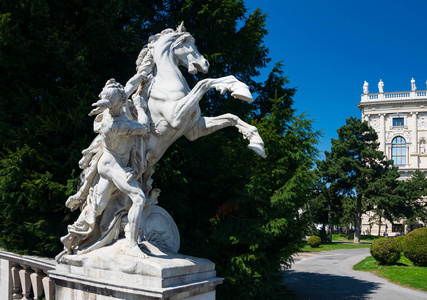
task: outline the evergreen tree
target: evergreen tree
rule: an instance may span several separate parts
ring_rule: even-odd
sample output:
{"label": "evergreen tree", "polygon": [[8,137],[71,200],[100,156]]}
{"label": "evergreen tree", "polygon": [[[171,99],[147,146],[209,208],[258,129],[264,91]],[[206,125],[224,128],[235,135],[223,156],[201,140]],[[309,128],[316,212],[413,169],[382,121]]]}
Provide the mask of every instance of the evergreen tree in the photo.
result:
{"label": "evergreen tree", "polygon": [[421,221],[424,223],[427,223],[427,202],[424,200],[427,195],[427,180],[424,174],[419,170],[415,170],[409,180],[399,182],[398,193],[401,198],[401,202],[393,208],[394,213],[399,217],[406,219],[405,223],[409,225],[413,225]]}
{"label": "evergreen tree", "polygon": [[378,150],[379,144],[377,141],[378,137],[374,129],[370,127],[366,121],[362,122],[356,118],[352,117],[346,120],[346,124],[338,129],[338,139],[332,139],[332,144],[330,158],[332,162],[330,166],[334,175],[334,181],[342,194],[352,199],[356,205],[354,221],[355,229],[354,242],[359,244],[361,229],[361,217],[363,213],[370,209],[379,206],[384,207],[381,202],[374,203],[375,197],[383,201],[388,199],[382,196],[386,193],[378,187],[386,188],[385,182],[395,181],[398,176],[396,168],[394,168],[391,161],[387,160],[384,154]]}
{"label": "evergreen tree", "polygon": [[67,223],[75,219],[64,208],[64,202],[77,183],[79,154],[94,137],[91,118],[87,117],[91,105],[107,80],[113,77],[123,84],[135,73],[135,59],[149,36],[169,27],[173,28],[182,21],[195,38],[200,52],[209,60],[211,67],[208,75],[186,75],[190,86],[206,76],[217,77],[232,74],[249,85],[256,98],[253,105],[210,91],[200,103],[203,115],[210,116],[230,112],[258,127],[266,145],[267,159],[263,160],[246,148],[247,143],[233,127],[192,142],[181,139],[170,148],[158,165],[153,183],[163,191],[158,203],[169,211],[179,227],[182,244],[180,252],[210,258],[217,264],[218,275],[227,278],[218,291],[222,298],[231,297],[240,299],[281,297],[277,292],[280,288],[278,276],[282,263],[289,265],[307,226],[307,220],[301,212],[314,179],[311,170],[317,151],[314,146],[319,134],[312,131],[312,122],[304,116],[297,116],[292,108],[295,89],[287,87],[288,81],[281,64],[277,63],[264,83],[253,80],[269,61],[267,48],[264,44],[266,16],[259,9],[248,15],[242,0],[140,0],[86,1],[20,0],[12,1],[0,0],[0,136],[2,157],[0,163],[0,246],[11,250],[42,255],[56,255],[60,250],[59,237],[65,233]]}
{"label": "evergreen tree", "polygon": [[339,175],[339,171],[334,164],[334,162],[331,158],[331,153],[325,151],[325,160],[317,162],[317,167],[316,171],[318,178],[316,188],[317,186],[317,193],[319,194],[319,198],[323,200],[323,206],[326,213],[328,227],[328,231],[327,233],[329,242],[333,242],[332,241],[333,215],[339,216],[339,213],[343,196],[340,190],[339,181],[338,182]]}
{"label": "evergreen tree", "polygon": [[398,179],[400,175],[396,166],[392,166],[391,161],[389,166],[382,175],[374,181],[370,183],[365,193],[367,209],[365,209],[374,213],[373,219],[377,222],[379,229],[378,235],[381,235],[381,228],[383,224],[383,220],[387,220],[392,223],[395,221],[400,219],[401,215],[399,210],[402,206],[402,202],[403,198],[399,194],[399,188],[398,190],[399,183]]}
{"label": "evergreen tree", "polygon": [[66,224],[63,220],[70,217],[63,202],[72,191],[69,186],[76,183],[78,161],[82,151],[94,137],[91,118],[87,117],[91,105],[107,80],[113,76],[123,83],[133,75],[135,58],[150,34],[164,28],[171,6],[162,1],[84,1],[20,0],[14,1],[0,0],[0,138],[1,144],[0,151],[2,159],[0,163],[0,246],[10,250],[55,256],[61,249],[58,237],[66,232]]}

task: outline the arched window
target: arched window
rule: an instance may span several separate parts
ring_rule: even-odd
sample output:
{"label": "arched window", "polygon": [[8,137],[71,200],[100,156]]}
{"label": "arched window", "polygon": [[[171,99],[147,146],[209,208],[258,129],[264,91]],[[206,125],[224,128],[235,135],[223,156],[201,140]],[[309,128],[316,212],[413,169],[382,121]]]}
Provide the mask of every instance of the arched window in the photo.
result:
{"label": "arched window", "polygon": [[402,165],[406,164],[406,142],[404,138],[399,136],[399,137],[394,138],[392,141],[392,160],[394,161],[394,165]]}

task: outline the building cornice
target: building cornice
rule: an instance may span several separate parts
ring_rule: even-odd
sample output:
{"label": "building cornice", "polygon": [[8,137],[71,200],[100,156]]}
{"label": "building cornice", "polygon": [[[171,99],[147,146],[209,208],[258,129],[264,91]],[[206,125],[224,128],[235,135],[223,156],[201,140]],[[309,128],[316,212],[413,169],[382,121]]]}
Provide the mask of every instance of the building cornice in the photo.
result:
{"label": "building cornice", "polygon": [[377,101],[361,102],[357,104],[359,108],[373,106],[378,106],[397,105],[417,104],[427,104],[427,98],[423,99],[417,99],[397,100],[385,100]]}

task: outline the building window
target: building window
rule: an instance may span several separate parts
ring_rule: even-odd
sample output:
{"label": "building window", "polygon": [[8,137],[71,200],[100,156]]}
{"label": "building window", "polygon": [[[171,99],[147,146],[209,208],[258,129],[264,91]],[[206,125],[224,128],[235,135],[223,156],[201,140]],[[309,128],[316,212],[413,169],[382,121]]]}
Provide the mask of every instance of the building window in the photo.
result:
{"label": "building window", "polygon": [[392,232],[403,233],[404,228],[402,224],[392,224]]}
{"label": "building window", "polygon": [[402,137],[397,137],[393,139],[392,144],[392,161],[393,159],[395,165],[405,165],[406,163],[406,142],[404,138]]}
{"label": "building window", "polygon": [[400,127],[404,126],[404,118],[400,118],[400,117],[398,118],[393,118],[393,127],[398,126],[402,126]]}

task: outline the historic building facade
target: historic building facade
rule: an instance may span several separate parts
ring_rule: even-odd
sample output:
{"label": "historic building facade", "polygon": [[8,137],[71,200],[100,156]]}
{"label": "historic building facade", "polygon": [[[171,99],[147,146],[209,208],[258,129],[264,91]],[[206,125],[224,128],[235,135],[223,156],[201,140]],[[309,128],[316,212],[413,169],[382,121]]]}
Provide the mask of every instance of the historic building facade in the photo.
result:
{"label": "historic building facade", "polygon": [[[418,169],[427,175],[427,90],[417,90],[414,78],[411,81],[411,90],[402,92],[384,92],[384,83],[381,79],[378,85],[378,93],[369,93],[369,84],[365,81],[363,88],[364,92],[361,97],[361,101],[358,105],[362,115],[362,120],[366,120],[376,131],[378,135],[380,145],[379,150],[383,151],[389,160],[391,158],[399,169],[402,181],[410,177],[412,172]],[[386,233],[391,236],[407,232],[409,228],[404,228],[403,223],[380,222],[373,214],[368,212],[362,219],[362,234],[371,234],[376,235],[380,229],[381,234]]]}

